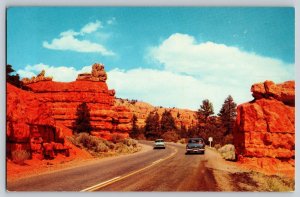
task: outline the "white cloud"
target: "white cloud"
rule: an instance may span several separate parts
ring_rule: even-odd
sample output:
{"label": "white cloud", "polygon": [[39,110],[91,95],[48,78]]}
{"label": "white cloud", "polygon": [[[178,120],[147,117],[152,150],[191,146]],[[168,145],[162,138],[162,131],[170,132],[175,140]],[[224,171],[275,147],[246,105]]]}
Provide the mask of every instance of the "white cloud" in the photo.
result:
{"label": "white cloud", "polygon": [[43,47],[54,50],[67,50],[85,53],[99,53],[102,55],[107,56],[111,56],[116,55],[111,51],[106,48],[106,47],[99,43],[94,43],[88,40],[82,39],[83,40],[78,39],[78,36],[83,36],[86,34],[90,34],[97,31],[98,29],[102,27],[100,21],[95,21],[97,22],[92,22],[85,25],[80,31],[81,32],[75,32],[74,30],[70,30],[60,33],[60,35],[58,38],[54,38],[51,42],[44,41],[43,43]]}
{"label": "white cloud", "polygon": [[28,65],[23,69],[17,70],[17,72],[20,76],[22,78],[26,78],[24,77],[30,78],[37,75],[38,74],[43,70],[45,70],[46,76],[51,76],[53,77],[53,81],[57,81],[66,82],[75,81],[79,73],[91,72],[91,66],[86,66],[80,69],[81,70],[77,70],[73,67],[59,66],[60,67],[51,66],[41,63],[40,64],[32,65]]}
{"label": "white cloud", "polygon": [[157,105],[172,107],[172,106],[193,109],[197,109],[201,103],[206,98],[213,102],[216,114],[218,113],[226,97],[230,94],[238,104],[252,100],[250,89],[253,83],[262,82],[266,80],[272,80],[278,83],[281,82],[294,79],[294,65],[285,63],[277,59],[261,56],[256,54],[243,51],[236,47],[228,46],[211,42],[199,43],[190,35],[178,34],[173,34],[158,46],[151,48],[149,56],[154,60],[163,65],[163,70],[139,69],[135,69],[127,71],[116,69],[109,72],[108,77],[108,83],[110,88],[115,88],[118,97],[128,98],[142,100]]}
{"label": "white cloud", "polygon": [[101,22],[97,20],[96,22],[91,22],[87,24],[81,29],[80,33],[83,34],[87,34],[85,33],[89,34],[96,31],[100,28],[102,28]]}
{"label": "white cloud", "polygon": [[242,79],[247,79],[253,82],[268,79],[278,81],[284,80],[292,78],[294,73],[290,70],[294,66],[286,64],[280,60],[261,56],[256,54],[243,51],[236,47],[228,46],[211,42],[201,43],[198,44],[195,39],[191,36],[183,34],[173,34],[160,45],[152,48],[150,54],[152,58],[162,64],[166,70],[191,75],[203,80],[207,80],[213,83],[219,82],[220,83],[230,81],[234,84],[239,85]]}
{"label": "white cloud", "polygon": [[116,23],[116,19],[117,18],[114,17],[110,18],[110,19],[106,21],[108,25],[111,25]]}
{"label": "white cloud", "polygon": [[[142,100],[156,106],[175,107],[197,110],[204,99],[208,99],[213,102],[216,114],[218,113],[226,97],[231,94],[235,100],[235,101],[244,102],[251,99],[251,95],[249,89],[238,89],[231,87],[224,89],[223,87],[214,85],[209,83],[205,83],[194,77],[171,72],[169,71],[165,71],[149,69],[133,69],[128,71],[117,69],[112,70],[108,72],[108,81],[107,81],[109,88],[115,89],[117,97]],[[242,92],[243,96],[238,95]]]}

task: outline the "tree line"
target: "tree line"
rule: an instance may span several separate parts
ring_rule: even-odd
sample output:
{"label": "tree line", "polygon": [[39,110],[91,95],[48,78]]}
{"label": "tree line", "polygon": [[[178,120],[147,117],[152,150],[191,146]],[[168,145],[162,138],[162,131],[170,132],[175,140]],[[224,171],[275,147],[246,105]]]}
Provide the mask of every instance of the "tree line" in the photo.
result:
{"label": "tree line", "polygon": [[[196,123],[187,126],[183,125],[177,128],[175,123],[175,119],[169,110],[165,110],[161,116],[155,110],[149,113],[145,121],[145,125],[142,129],[137,126],[137,116],[133,114],[132,123],[132,128],[131,137],[141,139],[145,138],[149,140],[153,140],[158,138],[162,138],[168,141],[177,141],[183,138],[196,137],[201,137],[207,141],[209,137],[213,137],[213,144],[218,144],[222,145],[225,144],[232,143],[233,139],[232,133],[237,112],[236,111],[237,105],[230,94],[225,100],[219,113],[215,116],[213,105],[208,99],[203,100],[199,108],[195,113]],[[180,115],[178,111],[177,118],[180,118]]]}

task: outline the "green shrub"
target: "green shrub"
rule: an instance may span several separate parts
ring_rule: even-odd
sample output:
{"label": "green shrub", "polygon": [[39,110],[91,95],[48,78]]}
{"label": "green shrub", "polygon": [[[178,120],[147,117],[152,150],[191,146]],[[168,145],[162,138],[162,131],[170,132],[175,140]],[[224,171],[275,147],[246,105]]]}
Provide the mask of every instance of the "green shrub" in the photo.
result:
{"label": "green shrub", "polygon": [[30,152],[29,152],[25,150],[14,150],[16,151],[12,151],[11,155],[12,157],[12,161],[17,164],[23,165],[25,161],[25,160],[30,159]]}

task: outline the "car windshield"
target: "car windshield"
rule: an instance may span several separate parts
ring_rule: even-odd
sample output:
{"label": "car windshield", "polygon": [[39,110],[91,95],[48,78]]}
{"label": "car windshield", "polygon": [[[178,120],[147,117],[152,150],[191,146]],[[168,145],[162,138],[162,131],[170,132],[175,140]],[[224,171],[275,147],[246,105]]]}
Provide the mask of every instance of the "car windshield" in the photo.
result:
{"label": "car windshield", "polygon": [[157,140],[154,142],[163,142],[163,140],[161,139]]}

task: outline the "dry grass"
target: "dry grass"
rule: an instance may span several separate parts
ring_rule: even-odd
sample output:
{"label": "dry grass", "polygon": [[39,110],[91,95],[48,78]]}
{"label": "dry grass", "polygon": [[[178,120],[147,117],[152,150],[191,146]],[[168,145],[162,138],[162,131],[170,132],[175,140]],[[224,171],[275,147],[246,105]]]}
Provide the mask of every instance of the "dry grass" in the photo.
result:
{"label": "dry grass", "polygon": [[140,150],[140,146],[138,146],[138,142],[135,140],[128,138],[129,139],[114,138],[112,142],[93,136],[92,136],[87,133],[80,133],[68,138],[70,142],[71,142],[76,146],[82,149],[83,149],[87,150],[90,154],[96,157],[111,156],[117,154],[123,154],[132,153],[136,152]]}
{"label": "dry grass", "polygon": [[261,173],[255,172],[251,172],[250,175],[253,180],[257,182],[260,191],[267,191],[286,192],[290,192],[295,190],[295,180],[291,178],[277,176],[275,175],[268,176]]}

